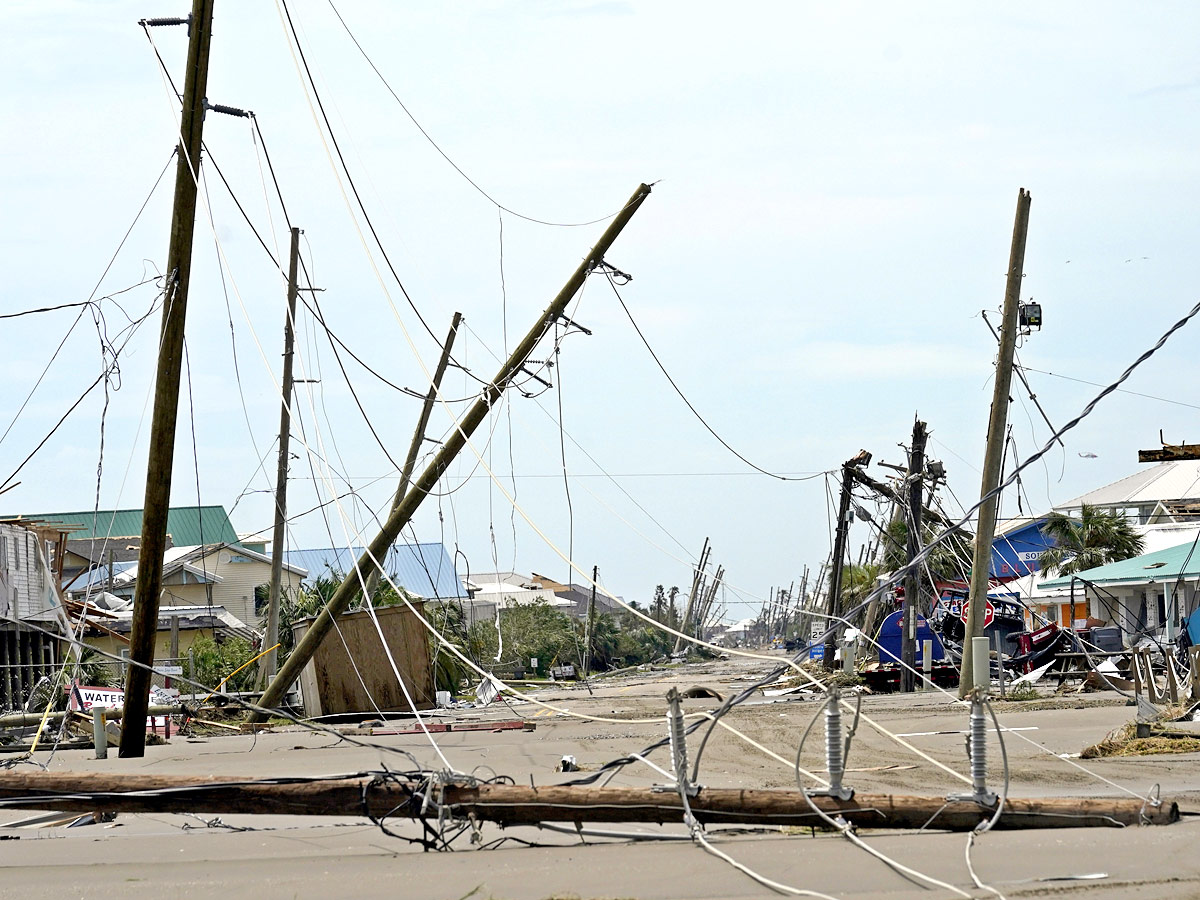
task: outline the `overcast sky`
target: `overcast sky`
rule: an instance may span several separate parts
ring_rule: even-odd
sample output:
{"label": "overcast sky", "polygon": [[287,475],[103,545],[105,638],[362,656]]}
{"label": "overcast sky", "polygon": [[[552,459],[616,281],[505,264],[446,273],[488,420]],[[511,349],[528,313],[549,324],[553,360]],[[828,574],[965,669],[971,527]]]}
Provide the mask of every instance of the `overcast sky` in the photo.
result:
{"label": "overcast sky", "polygon": [[[1064,424],[1132,361],[1198,300],[1200,8],[1191,3],[690,3],[546,1],[439,4],[337,2],[338,12],[413,116],[462,171],[501,205],[533,219],[576,224],[612,214],[643,180],[655,189],[607,256],[634,279],[621,293],[669,373],[712,428],[758,467],[794,476],[832,471],[861,448],[900,464],[916,413],[930,424],[930,455],[946,462],[951,513],[978,498],[995,345],[979,311],[998,322],[1018,187],[1033,193],[1023,296],[1042,303],[1046,328],[1024,340],[1018,354],[1052,423]],[[826,479],[785,482],[757,473],[715,441],[670,388],[601,277],[592,276],[570,317],[594,332],[565,337],[550,389],[496,410],[465,453],[415,520],[415,537],[459,550],[459,572],[516,569],[568,580],[557,548],[626,599],[649,600],[657,583],[686,585],[705,536],[728,573],[731,618],[823,561],[830,546]],[[331,330],[390,383],[423,392],[437,355],[454,310],[466,317],[454,354],[477,377],[488,380],[605,228],[539,225],[501,211],[431,146],[360,54],[327,0],[291,0],[289,6],[336,136],[377,233],[432,337],[410,309],[333,166],[274,1],[217,0],[208,98],[255,112]],[[168,171],[105,276],[105,269],[173,150],[179,114],[138,18],[187,14],[185,2],[41,2],[0,6],[0,119],[4,131],[1,314],[121,292],[165,269],[174,169]],[[223,504],[243,533],[271,525],[284,283],[215,173],[214,161],[274,253],[286,254],[287,230],[249,120],[207,116],[206,201],[199,214],[188,326],[191,394],[182,398],[172,502]],[[390,497],[419,406],[342,353],[342,362],[387,454],[366,426],[322,330],[306,312],[300,318],[296,377],[320,380],[299,389],[288,508],[297,514],[353,487],[359,494],[291,523],[292,548],[346,543]],[[142,506],[158,312],[121,353],[119,379],[90,393],[0,498],[3,513]],[[1138,470],[1137,449],[1200,438],[1193,323],[1106,402],[1023,480],[1022,511],[1034,513]],[[0,480],[27,456],[102,370],[101,341],[88,309],[50,363],[80,309],[0,321]],[[1050,432],[1018,384],[1010,416],[1016,455],[1026,457]],[[110,340],[154,302],[153,282],[100,303]],[[172,77],[182,85],[186,33],[160,27],[151,34]],[[450,401],[477,395],[480,382],[453,368],[443,387]],[[429,432],[440,438],[451,418],[439,407]],[[1001,513],[1017,514],[1017,493],[1008,492]]]}

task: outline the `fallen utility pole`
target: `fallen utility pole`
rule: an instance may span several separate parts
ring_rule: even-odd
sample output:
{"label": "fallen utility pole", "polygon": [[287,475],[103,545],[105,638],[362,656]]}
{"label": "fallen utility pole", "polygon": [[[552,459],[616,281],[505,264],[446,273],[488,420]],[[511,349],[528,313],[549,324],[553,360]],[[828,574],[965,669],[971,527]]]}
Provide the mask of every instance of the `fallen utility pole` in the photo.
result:
{"label": "fallen utility pole", "polygon": [[186,68],[173,211],[151,427],[141,539],[130,638],[130,661],[141,665],[131,666],[126,687],[127,727],[123,729],[119,750],[120,757],[142,757],[145,749],[145,722],[152,676],[148,667],[153,666],[169,509],[182,359],[201,153],[214,0],[194,0],[189,25],[190,37]]}
{"label": "fallen utility pole", "polygon": [[[547,822],[643,822],[682,825],[684,810],[677,793],[651,788],[446,784],[425,802],[428,782],[402,780],[390,773],[279,782],[240,777],[87,773],[32,772],[0,774],[0,800],[32,809],[139,813],[270,814],[438,819],[441,815],[513,825]],[[806,797],[798,790],[717,789],[701,787],[689,801],[693,816],[704,825],[738,823],[824,827],[810,805],[861,827],[972,830],[995,811],[972,801],[930,797],[859,794],[848,800],[825,796]],[[1012,829],[1169,824],[1179,820],[1178,803],[1166,800],[1155,806],[1139,798],[1008,798],[995,828]]]}
{"label": "fallen utility pole", "polygon": [[[908,482],[909,494],[907,506],[907,561],[910,565],[922,546],[921,529],[925,459],[924,455],[927,438],[926,423],[917,419],[914,424],[909,461]],[[902,628],[900,688],[902,692],[912,692],[915,688],[917,623],[921,614],[919,601],[922,581],[921,566],[911,569],[905,580],[902,620]]]}
{"label": "fallen utility pole", "polygon": [[[74,711],[59,711],[47,713],[16,713],[0,716],[0,729],[21,728],[40,724],[44,720],[48,723],[57,723]],[[187,715],[196,712],[196,707],[187,707],[180,705],[167,705],[165,706],[148,706],[147,711],[148,716]],[[115,721],[124,719],[125,714],[122,708],[107,708],[105,712],[107,719]],[[0,744],[0,752],[4,752],[6,748]]]}
{"label": "fallen utility pole", "polygon": [[[452,324],[437,365],[413,435],[392,506],[393,511],[401,504],[408,490],[417,459],[425,439],[428,422],[445,372],[451,359],[451,352],[458,328],[461,322],[461,313],[456,311],[452,319]],[[379,558],[379,565],[371,568],[366,581],[365,596],[368,603],[373,603],[381,578],[381,572],[386,558]]]}
{"label": "fallen utility pole", "polygon": [[1019,190],[1009,262],[993,397],[990,414],[980,496],[984,498],[979,510],[971,573],[968,614],[964,632],[959,691],[960,698],[966,697],[973,687],[972,652],[972,638],[982,634],[998,499],[993,493],[1000,483],[1013,364],[1018,326],[1019,303],[1031,201],[1031,195],[1023,188]]}
{"label": "fallen utility pole", "polygon": [[275,515],[272,540],[271,570],[268,597],[268,611],[265,644],[269,648],[260,671],[259,686],[265,684],[276,672],[283,556],[285,543],[287,482],[290,457],[290,411],[293,395],[293,370],[295,319],[298,290],[299,228],[294,226],[291,230],[287,301],[287,317],[285,322],[282,379],[282,396],[278,442],[277,476],[275,496]]}
{"label": "fallen utility pole", "polygon": [[[401,502],[394,506],[387,520],[317,617],[265,691],[259,704],[265,709],[277,707],[333,626],[334,620],[346,610],[359,590],[358,571],[369,571],[381,561],[427,495],[434,490],[439,479],[490,411],[555,320],[562,316],[568,303],[578,292],[590,272],[603,261],[605,253],[652,190],[643,183],[633,194],[533,327],[521,341],[477,400],[458,423],[428,466],[414,482]],[[259,711],[252,714],[251,721],[264,721],[267,713]]]}

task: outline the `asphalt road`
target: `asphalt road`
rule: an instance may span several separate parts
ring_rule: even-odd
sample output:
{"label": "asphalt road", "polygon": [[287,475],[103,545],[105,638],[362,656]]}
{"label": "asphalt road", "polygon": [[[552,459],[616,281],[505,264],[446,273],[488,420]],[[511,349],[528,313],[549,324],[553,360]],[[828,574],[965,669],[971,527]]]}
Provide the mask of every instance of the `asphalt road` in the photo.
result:
{"label": "asphalt road", "polygon": [[[28,898],[294,897],[537,900],[548,898],[734,898],[778,895],[690,841],[635,841],[484,824],[476,835],[464,830],[449,853],[428,853],[362,819],[329,817],[122,815],[106,826],[7,828],[32,810],[0,810],[0,896]],[[278,776],[412,768],[408,753],[430,768],[512,776],[518,783],[556,784],[565,778],[554,767],[568,753],[587,771],[665,736],[665,692],[669,686],[704,685],[725,694],[747,684],[763,664],[736,660],[612,678],[593,689],[551,688],[535,695],[559,709],[600,719],[588,720],[528,703],[443,713],[446,718],[473,720],[532,719],[537,730],[438,734],[439,755],[425,735],[360,736],[374,746],[352,747],[335,735],[289,730],[265,734],[173,739],[169,745],[149,747],[141,760],[94,760],[89,750],[37,755],[54,770]],[[1008,897],[1200,897],[1200,856],[1192,851],[1200,826],[1188,815],[1172,826],[993,832],[977,837],[970,859],[979,878]],[[997,704],[1008,757],[1012,796],[1147,796],[1154,786],[1188,812],[1200,808],[1200,768],[1195,755],[1088,760],[1069,758],[1130,719],[1133,711],[1114,693],[1068,695],[1037,704]],[[839,898],[994,896],[972,884],[964,834],[862,832],[867,845],[949,888],[903,875],[839,835],[775,829],[749,833],[715,830],[711,843],[738,863],[782,884]],[[848,761],[847,783],[861,791],[941,796],[964,790],[966,710],[940,694],[867,697]],[[794,755],[800,734],[821,707],[814,697],[761,698],[733,711],[725,721],[745,737],[717,728],[703,753],[701,782],[714,787],[795,787]],[[611,784],[645,786],[666,780],[646,764],[623,768]],[[680,826],[605,826],[647,837],[687,833]],[[823,766],[819,738],[806,748],[802,765],[817,773]],[[391,819],[387,827],[398,836],[417,837],[417,823]],[[990,783],[998,787],[1004,772],[992,743]],[[687,700],[689,713],[712,708],[714,700]],[[665,749],[650,760],[669,767]]]}

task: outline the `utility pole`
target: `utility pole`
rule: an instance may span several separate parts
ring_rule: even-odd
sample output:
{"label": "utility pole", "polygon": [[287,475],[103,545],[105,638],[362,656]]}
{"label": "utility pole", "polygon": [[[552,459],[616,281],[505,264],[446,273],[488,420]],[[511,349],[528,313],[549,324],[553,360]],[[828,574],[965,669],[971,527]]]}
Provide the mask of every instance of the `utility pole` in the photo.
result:
{"label": "utility pole", "polygon": [[1022,188],[1018,195],[1003,311],[993,399],[990,413],[981,490],[982,503],[979,510],[972,565],[968,613],[964,634],[960,675],[959,696],[965,698],[973,686],[972,661],[972,637],[982,635],[998,497],[990,496],[1000,483],[1003,450],[1018,322],[1019,302],[1031,199],[1029,192]]}
{"label": "utility pole", "polygon": [[[921,526],[923,503],[923,483],[925,463],[924,455],[927,438],[926,423],[917,419],[914,423],[908,473],[908,485],[907,560],[910,565],[921,549]],[[921,611],[919,599],[922,582],[920,566],[911,569],[905,579],[905,591],[902,617],[903,623],[901,653],[901,692],[911,692],[915,689],[916,647],[917,623]]]}
{"label": "utility pole", "polygon": [[[685,634],[691,634],[689,629],[692,625],[697,597],[701,590],[705,579],[705,573],[710,552],[709,540],[706,536],[698,564],[694,571],[692,587],[689,593],[682,622],[679,631]],[[680,653],[683,641],[683,637],[677,636],[673,648],[673,653]]]}
{"label": "utility pole", "polygon": [[[567,305],[580,289],[589,273],[601,263],[606,252],[652,190],[643,183],[637,189],[532,328],[517,346],[479,398],[459,421],[434,458],[415,481],[356,563],[356,571],[367,570],[382,558],[423,501],[487,415],[555,320],[562,316]],[[348,606],[358,592],[359,581],[356,572],[350,572],[340,585],[264,692],[259,704],[266,710],[277,706],[333,626],[334,621]],[[254,712],[251,721],[263,721],[265,713]]]}
{"label": "utility pole", "polygon": [[[391,509],[394,511],[401,504],[408,489],[420,450],[424,442],[429,418],[445,372],[451,358],[451,351],[462,316],[460,312],[455,312],[450,330],[445,342],[420,414],[411,442]],[[378,565],[373,565],[367,578],[365,592],[366,601],[372,605],[381,577],[381,570],[387,558],[383,557],[378,560]]]}
{"label": "utility pole", "polygon": [[700,615],[697,620],[697,628],[696,637],[703,639],[704,630],[711,617],[711,612],[718,590],[721,586],[724,575],[724,569],[722,565],[718,564]]}
{"label": "utility pole", "polygon": [[276,672],[279,625],[282,567],[285,542],[287,481],[289,464],[290,426],[290,408],[293,397],[293,369],[295,321],[298,287],[299,238],[301,230],[294,226],[291,231],[287,301],[287,317],[285,322],[282,382],[282,396],[278,445],[277,478],[275,495],[276,505],[272,544],[271,572],[269,585],[267,622],[265,644],[269,649],[260,670],[259,685],[265,685]]}
{"label": "utility pole", "polygon": [[145,727],[151,681],[149,666],[153,666],[167,528],[184,338],[200,162],[214,0],[194,0],[189,23],[190,37],[182,102],[175,191],[155,389],[137,579],[130,642],[130,665],[126,688],[126,701],[119,755],[123,757],[144,757]]}
{"label": "utility pole", "polygon": [[823,662],[826,669],[833,669],[836,664],[834,657],[837,634],[842,623],[835,619],[842,613],[840,598],[843,576],[843,567],[850,516],[851,491],[855,480],[856,470],[861,466],[869,464],[870,454],[863,450],[853,458],[845,462],[842,467],[842,479],[837,522],[830,566],[830,583],[826,611],[827,617],[823,623],[828,632],[825,641]]}
{"label": "utility pole", "polygon": [[587,619],[584,670],[583,674],[585,679],[589,676],[592,657],[592,646],[595,610],[596,584],[598,577],[598,566],[593,567],[592,585],[587,612]]}

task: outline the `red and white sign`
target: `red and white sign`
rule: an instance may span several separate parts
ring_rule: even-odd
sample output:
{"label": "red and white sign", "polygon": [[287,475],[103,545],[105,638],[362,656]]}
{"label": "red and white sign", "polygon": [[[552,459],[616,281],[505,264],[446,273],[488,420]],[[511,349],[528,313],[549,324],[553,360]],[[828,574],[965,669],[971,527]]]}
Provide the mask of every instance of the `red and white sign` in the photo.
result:
{"label": "red and white sign", "polygon": [[[990,600],[985,600],[983,628],[989,626],[994,622],[995,616],[995,608],[993,604]],[[969,608],[969,601],[964,601],[961,608],[960,617],[964,624],[968,622]]]}
{"label": "red and white sign", "polygon": [[[119,709],[125,705],[125,691],[120,688],[92,687],[80,685],[76,682],[72,685],[68,707],[72,710],[87,712],[94,708]],[[149,700],[150,705],[173,705],[178,702],[179,692],[151,685]],[[148,727],[164,728],[166,724],[166,716],[148,717]]]}

